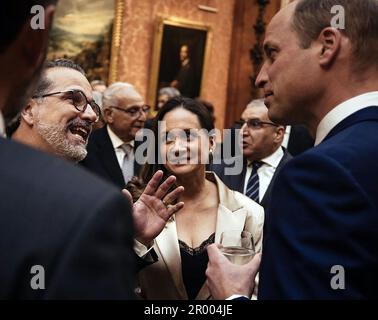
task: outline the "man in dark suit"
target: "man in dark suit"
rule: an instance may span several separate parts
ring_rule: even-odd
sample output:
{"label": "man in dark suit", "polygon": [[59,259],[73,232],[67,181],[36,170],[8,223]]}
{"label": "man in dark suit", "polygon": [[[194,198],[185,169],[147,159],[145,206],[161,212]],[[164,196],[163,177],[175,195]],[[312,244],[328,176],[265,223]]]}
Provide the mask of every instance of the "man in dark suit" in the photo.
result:
{"label": "man in dark suit", "polygon": [[[268,118],[268,110],[263,101],[264,100],[254,100],[248,104],[241,117],[241,138],[242,156],[235,157],[222,162],[221,164],[215,164],[211,167],[229,188],[240,192],[246,195],[266,208],[270,201],[270,193],[278,172],[283,167],[285,163],[291,159],[291,155],[281,146],[284,135],[285,128],[274,123]],[[240,174],[230,174],[225,170],[232,167],[242,165],[242,169]]]}
{"label": "man in dark suit", "polygon": [[[6,139],[0,138],[0,246],[0,299],[131,299],[134,282],[134,255],[132,251],[132,222],[130,205],[117,189],[67,162]],[[48,28],[51,24],[55,8],[55,1],[17,1],[3,3],[0,13],[0,25],[2,32],[0,43],[0,136],[4,133],[4,116],[5,124],[16,117],[31,95],[38,80],[45,57],[48,41]],[[174,180],[167,180],[159,186],[162,175],[161,171],[152,179],[140,203],[145,209],[132,211],[136,228],[135,238],[146,245],[161,231],[176,206],[165,207],[164,203],[169,203],[177,196],[170,194],[164,196]],[[47,29],[32,29],[31,5],[43,5],[42,18]],[[160,225],[157,229],[145,223],[151,218]],[[66,108],[74,108],[73,101],[66,100]],[[156,210],[149,209],[152,203]]]}
{"label": "man in dark suit", "polygon": [[87,148],[88,154],[81,164],[88,169],[116,185],[120,188],[124,188],[128,181],[134,176],[139,174],[140,164],[138,160],[135,156],[135,151],[138,146],[138,142],[134,140],[139,130],[143,128],[150,108],[144,104],[143,98],[141,96],[131,84],[117,82],[111,85],[105,90],[103,98],[103,114],[106,126],[94,132],[89,139]]}
{"label": "man in dark suit", "polygon": [[[293,159],[278,175],[277,182],[273,188],[268,220],[268,234],[263,251],[260,275],[259,299],[376,299],[378,283],[378,208],[378,161],[378,80],[377,76],[378,70],[378,2],[374,0],[303,0],[292,3],[273,18],[267,30],[264,46],[267,58],[256,81],[258,86],[264,89],[269,115],[273,121],[289,124],[305,123],[315,137],[315,147]],[[227,267],[216,248],[212,247],[213,265],[208,271],[210,287],[228,287],[236,276],[225,272]],[[334,6],[343,7],[344,18],[332,16]],[[237,276],[242,283],[247,275],[244,269]],[[215,283],[214,279],[222,273],[223,284]],[[212,290],[220,295],[231,293],[226,290]],[[238,288],[240,293],[245,294],[248,290]],[[345,29],[340,21],[347,21]]]}
{"label": "man in dark suit", "polygon": [[[313,136],[312,138],[307,128],[303,125],[296,125],[292,126],[287,126],[286,134],[288,134],[287,145],[287,149],[293,157],[298,155],[313,147],[315,142]],[[284,140],[285,142],[285,137]]]}

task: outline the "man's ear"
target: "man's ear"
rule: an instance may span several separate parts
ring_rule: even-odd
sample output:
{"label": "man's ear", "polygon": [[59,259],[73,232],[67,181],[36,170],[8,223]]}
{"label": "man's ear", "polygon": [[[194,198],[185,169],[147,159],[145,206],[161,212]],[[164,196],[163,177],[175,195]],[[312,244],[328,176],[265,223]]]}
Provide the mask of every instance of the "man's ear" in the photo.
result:
{"label": "man's ear", "polygon": [[26,122],[29,126],[33,126],[35,122],[36,113],[36,109],[37,105],[35,101],[32,99],[33,100],[29,100],[28,104],[26,106],[21,112],[21,117],[25,123]]}
{"label": "man's ear", "polygon": [[[34,73],[37,68],[42,65],[45,60],[49,41],[49,32],[52,25],[55,8],[56,7],[53,5],[46,6],[43,11],[35,13],[41,15],[45,22],[37,26],[33,25],[32,20],[28,20],[24,25],[20,34],[19,38],[19,42],[22,47],[22,53],[26,63],[30,70]],[[34,15],[31,13],[32,19]]]}
{"label": "man's ear", "polygon": [[282,143],[286,129],[285,126],[280,126],[276,128],[276,132],[275,136],[274,141],[278,143]]}
{"label": "man's ear", "polygon": [[322,30],[318,38],[318,42],[320,43],[319,62],[320,66],[326,68],[330,67],[336,58],[340,50],[341,46],[342,35],[340,31],[335,28],[329,27]]}
{"label": "man's ear", "polygon": [[113,112],[111,108],[105,108],[103,111],[103,117],[106,123],[113,123]]}

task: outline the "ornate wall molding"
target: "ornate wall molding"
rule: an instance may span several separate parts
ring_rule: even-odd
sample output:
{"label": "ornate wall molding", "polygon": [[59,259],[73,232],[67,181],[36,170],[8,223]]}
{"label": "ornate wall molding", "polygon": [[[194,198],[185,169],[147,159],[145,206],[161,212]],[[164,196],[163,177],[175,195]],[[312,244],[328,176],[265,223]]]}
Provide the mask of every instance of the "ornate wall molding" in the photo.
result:
{"label": "ornate wall molding", "polygon": [[256,39],[255,45],[253,47],[250,51],[250,58],[252,62],[254,69],[254,74],[250,76],[251,86],[251,90],[253,97],[256,90],[255,85],[255,81],[257,77],[259,70],[264,58],[264,54],[263,52],[262,45],[265,33],[266,27],[266,22],[264,21],[264,17],[266,10],[267,5],[270,3],[270,0],[256,0],[258,7],[258,13],[256,21],[253,27]]}
{"label": "ornate wall molding", "polygon": [[121,44],[122,30],[123,25],[124,9],[125,5],[124,0],[116,0],[115,7],[115,14],[113,28],[112,44],[111,51],[111,56],[109,76],[109,81],[108,79],[109,84],[118,81],[118,64]]}

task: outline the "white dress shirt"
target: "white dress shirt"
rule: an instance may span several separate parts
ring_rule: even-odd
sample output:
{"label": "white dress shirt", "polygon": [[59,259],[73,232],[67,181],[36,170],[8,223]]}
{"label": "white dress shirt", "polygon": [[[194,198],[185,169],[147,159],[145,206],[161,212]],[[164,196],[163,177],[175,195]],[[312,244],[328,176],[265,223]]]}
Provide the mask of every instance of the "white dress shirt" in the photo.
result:
{"label": "white dress shirt", "polygon": [[[280,146],[274,153],[264,159],[260,160],[263,164],[257,171],[259,178],[259,201],[262,200],[266,192],[274,174],[284,154],[283,150]],[[243,193],[245,194],[246,192],[248,181],[252,173],[252,166],[248,165],[245,177]]]}
{"label": "white dress shirt", "polygon": [[0,137],[6,137],[5,132],[5,125],[3,117],[1,111],[0,112]]}
{"label": "white dress shirt", "polygon": [[373,92],[369,92],[352,98],[340,104],[330,111],[321,121],[317,129],[315,142],[315,146],[321,143],[334,127],[342,121],[354,113],[368,107],[374,106],[378,106],[378,90]]}
{"label": "white dress shirt", "polygon": [[122,140],[111,130],[109,126],[107,126],[107,130],[114,149],[114,151],[116,155],[118,163],[122,171],[123,171],[123,167],[125,159],[126,154],[124,146],[126,144],[130,146],[129,150],[130,150],[128,155],[127,156],[127,162],[129,167],[130,165],[130,172],[133,172],[134,162],[134,141],[129,141],[131,142],[126,143]]}

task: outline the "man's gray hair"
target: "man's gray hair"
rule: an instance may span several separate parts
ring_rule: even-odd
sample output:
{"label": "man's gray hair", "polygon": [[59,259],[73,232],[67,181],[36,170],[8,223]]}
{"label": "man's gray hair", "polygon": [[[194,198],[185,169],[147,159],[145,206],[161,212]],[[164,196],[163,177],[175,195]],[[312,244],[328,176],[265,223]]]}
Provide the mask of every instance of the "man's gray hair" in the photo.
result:
{"label": "man's gray hair", "polygon": [[99,79],[91,81],[91,83],[90,83],[92,87],[98,85],[106,85],[104,81],[102,80],[97,80]]}
{"label": "man's gray hair", "polygon": [[96,91],[92,91],[92,95],[94,100],[99,106],[101,109],[102,111],[102,102],[103,94],[100,92]]}
{"label": "man's gray hair", "polygon": [[[255,99],[251,101],[246,107],[247,108],[259,107],[263,107],[267,109],[267,107],[264,102],[264,99]],[[286,128],[286,126],[276,123],[280,126]]]}
{"label": "man's gray hair", "polygon": [[84,76],[86,77],[85,71],[83,70],[81,66],[77,64],[73,61],[68,59],[64,59],[62,58],[54,60],[50,61],[45,62],[43,67],[43,71],[40,78],[39,78],[35,91],[33,92],[33,96],[41,96],[45,94],[50,89],[53,84],[51,80],[47,77],[46,72],[47,70],[55,68],[66,68],[78,71],[79,72]]}
{"label": "man's gray hair", "polygon": [[266,106],[264,102],[264,99],[255,99],[248,103],[248,106],[247,104],[246,108],[255,107],[265,107],[266,109]]}
{"label": "man's gray hair", "polygon": [[158,95],[167,95],[170,99],[174,97],[180,96],[181,94],[178,89],[177,89],[173,87],[164,87],[159,90]]}
{"label": "man's gray hair", "polygon": [[112,84],[104,91],[103,96],[103,102],[102,106],[103,110],[113,106],[117,106],[118,104],[118,99],[121,93],[122,94],[127,95],[128,93],[132,93],[137,92],[135,88],[132,84],[124,82],[116,82]]}

